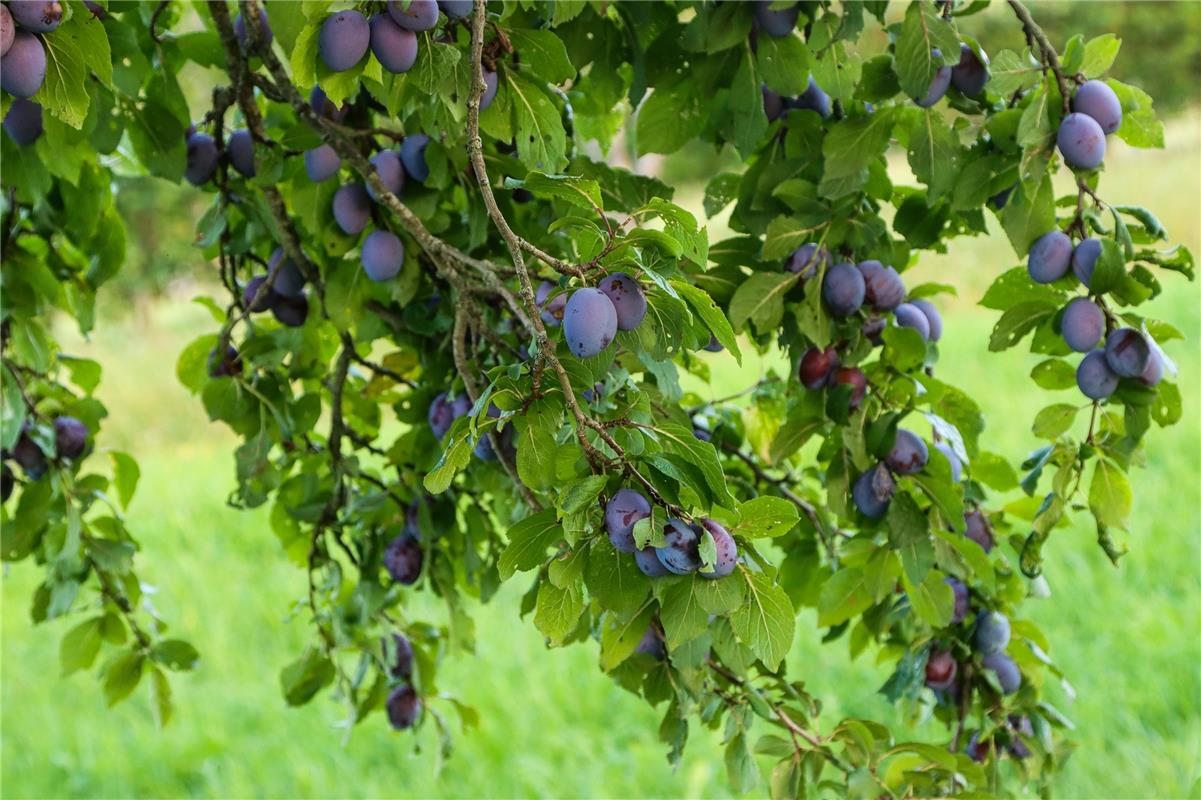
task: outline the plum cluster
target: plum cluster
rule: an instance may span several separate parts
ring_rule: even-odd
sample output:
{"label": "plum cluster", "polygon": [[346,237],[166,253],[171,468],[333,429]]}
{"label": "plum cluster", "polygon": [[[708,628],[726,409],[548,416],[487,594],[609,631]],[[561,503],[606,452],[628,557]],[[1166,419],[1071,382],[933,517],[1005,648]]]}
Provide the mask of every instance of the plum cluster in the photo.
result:
{"label": "plum cluster", "polygon": [[[80,459],[87,451],[90,431],[86,424],[75,417],[61,415],[53,418],[53,452],[47,452],[35,437],[33,424],[27,420],[11,450],[0,451],[0,460],[6,461],[10,460],[20,467],[27,480],[39,480],[47,473],[51,460],[74,461]],[[3,500],[7,500],[13,490],[17,479],[6,463],[3,468]]]}
{"label": "plum cluster", "polygon": [[268,274],[254,277],[243,288],[242,300],[243,306],[248,312],[255,313],[271,312],[279,322],[288,327],[302,327],[308,316],[308,300],[304,290],[306,279],[299,267],[278,246],[268,261]]}
{"label": "plum cluster", "polygon": [[[953,66],[943,64],[935,72],[922,97],[915,97],[914,101],[919,107],[930,108],[945,96],[948,90],[952,86],[964,95],[970,97],[976,97],[982,93],[989,79],[989,60],[986,53],[981,49],[974,48],[965,43],[961,43],[959,61]],[[937,47],[930,51],[934,59],[941,61],[944,55]]]}
{"label": "plum cluster", "polygon": [[45,46],[40,37],[57,29],[62,22],[64,10],[60,0],[11,0],[8,4],[0,7],[0,88],[16,98],[27,99],[35,95],[43,85],[47,70],[47,58]]}
{"label": "plum cluster", "polygon": [[[1011,628],[1008,618],[998,611],[980,610],[975,616],[970,629],[970,648],[972,657],[978,659],[975,675],[989,673],[1002,694],[1007,695],[1017,692],[1022,684],[1021,672],[1015,661],[1005,651],[1011,639]],[[932,689],[940,700],[953,700],[958,694],[962,664],[951,646],[934,644],[928,653],[924,675],[925,685]],[[951,624],[958,625],[965,620],[970,612],[970,596],[967,587],[957,579],[947,578],[955,594],[955,613]]]}
{"label": "plum cluster", "polygon": [[627,331],[635,330],[645,318],[648,306],[644,290],[634,278],[623,272],[614,272],[602,279],[596,287],[582,287],[570,293],[555,293],[556,286],[545,280],[538,286],[535,297],[543,322],[550,327],[562,326],[564,337],[571,352],[579,358],[587,358],[598,355],[615,339],[618,330]]}
{"label": "plum cluster", "polygon": [[[726,528],[712,519],[702,518],[691,524],[675,518],[668,518],[662,527],[665,543],[662,547],[638,547],[633,533],[636,523],[652,516],[652,508],[646,497],[635,490],[623,487],[605,505],[605,522],[609,540],[619,552],[632,553],[639,570],[649,577],[698,573],[705,579],[719,579],[733,573],[738,557],[737,543]],[[704,564],[699,551],[700,544],[706,532],[713,539],[716,554],[711,571],[702,571]]]}
{"label": "plum cluster", "polygon": [[1063,117],[1057,132],[1057,145],[1066,165],[1074,169],[1091,171],[1102,164],[1106,151],[1106,137],[1119,129],[1122,122],[1122,108],[1119,98],[1109,85],[1099,80],[1089,80],[1081,85],[1072,100],[1072,112]]}

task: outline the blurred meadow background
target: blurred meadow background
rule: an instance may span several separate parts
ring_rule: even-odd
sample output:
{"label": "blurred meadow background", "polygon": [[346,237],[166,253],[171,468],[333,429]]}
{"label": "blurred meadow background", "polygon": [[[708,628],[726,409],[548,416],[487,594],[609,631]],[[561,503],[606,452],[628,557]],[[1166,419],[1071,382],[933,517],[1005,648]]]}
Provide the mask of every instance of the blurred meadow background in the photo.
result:
{"label": "blurred meadow background", "polygon": [[[130,451],[140,460],[143,478],[128,521],[142,543],[142,574],[160,586],[153,604],[202,651],[198,671],[175,682],[176,717],[166,729],[156,729],[144,689],[110,710],[90,673],[59,679],[57,642],[70,620],[34,630],[27,601],[39,577],[34,564],[5,565],[0,598],[0,795],[7,797],[519,797],[707,797],[728,795],[718,734],[694,726],[682,766],[673,772],[657,739],[659,715],[599,672],[595,642],[548,651],[534,627],[517,616],[524,582],[518,577],[488,605],[474,609],[478,652],[449,660],[439,682],[480,711],[480,727],[456,738],[456,752],[438,773],[431,725],[419,736],[393,734],[378,716],[349,734],[336,726],[344,710],[325,694],[299,710],[286,707],[279,691],[278,671],[305,647],[310,629],[291,607],[305,592],[304,574],[286,559],[261,510],[246,513],[225,506],[233,481],[233,434],[206,419],[202,405],[175,380],[174,363],[184,345],[215,326],[194,297],[216,293],[211,270],[188,244],[205,197],[192,190],[134,180],[122,196],[131,238],[131,264],[89,342],[60,329],[66,350],[101,361],[106,374],[99,393],[112,412],[98,446]],[[1145,312],[1173,323],[1186,337],[1165,347],[1178,364],[1185,411],[1178,426],[1147,435],[1147,468],[1132,475],[1136,498],[1129,554],[1114,568],[1084,523],[1055,531],[1046,548],[1046,576],[1052,595],[1024,607],[1052,641],[1051,655],[1069,677],[1076,697],[1053,687],[1050,699],[1076,722],[1078,746],[1055,787],[1061,798],[1201,797],[1201,363],[1201,288],[1176,275],[1163,274],[1164,292]],[[1053,39],[1117,29],[1127,43],[1114,72],[1150,90],[1168,121],[1166,150],[1140,152],[1112,140],[1100,194],[1117,202],[1145,205],[1159,215],[1172,238],[1201,253],[1201,112],[1196,41],[1186,58],[1161,36],[1201,37],[1201,16],[1173,5],[1090,3],[1089,19],[1064,4],[1045,4]],[[998,227],[990,237],[956,241],[947,255],[926,257],[905,276],[908,284],[932,279],[956,285],[959,297],[939,299],[946,325],[939,370],[978,399],[989,421],[984,445],[1016,462],[1039,444],[1028,429],[1036,410],[1054,400],[1026,378],[1038,358],[1020,349],[987,354],[988,335],[998,314],[976,304],[992,277],[1019,262]],[[801,613],[788,667],[825,701],[826,728],[845,715],[905,724],[877,690],[890,672],[868,652],[852,662],[845,641],[823,647],[812,609]],[[682,187],[676,198],[699,215],[706,167],[688,152],[655,167]],[[711,357],[718,395],[749,385],[780,361],[748,359],[741,370],[725,353]],[[1157,55],[1175,71],[1175,80],[1139,80]],[[1180,17],[1175,25],[1147,21],[1166,9]],[[720,217],[710,221],[711,241],[727,234]],[[928,724],[915,733],[941,740],[939,727]],[[896,160],[896,178],[906,178],[904,159]]]}

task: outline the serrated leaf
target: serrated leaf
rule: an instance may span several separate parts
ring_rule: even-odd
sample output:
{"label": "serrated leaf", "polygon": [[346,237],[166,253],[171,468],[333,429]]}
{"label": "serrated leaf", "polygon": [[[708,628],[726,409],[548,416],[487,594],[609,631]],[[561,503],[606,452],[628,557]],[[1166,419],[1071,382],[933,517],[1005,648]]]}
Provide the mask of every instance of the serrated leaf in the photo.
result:
{"label": "serrated leaf", "polygon": [[508,532],[508,544],[498,560],[498,569],[502,580],[508,580],[516,571],[525,571],[539,566],[546,560],[548,548],[563,537],[563,529],[556,517],[554,509],[546,509],[529,516],[512,526]]}
{"label": "serrated leaf", "polygon": [[776,537],[786,534],[794,527],[799,520],[798,509],[793,503],[783,498],[765,495],[745,502],[739,506],[740,520],[734,531],[745,538]]}
{"label": "serrated leaf", "polygon": [[747,572],[747,603],[730,617],[730,624],[737,635],[769,669],[775,670],[790,648],[795,629],[795,612],[787,594],[764,573]]}
{"label": "serrated leaf", "polygon": [[1133,496],[1128,478],[1120,468],[1103,459],[1098,459],[1089,490],[1089,507],[1100,525],[1128,530],[1128,520],[1132,507]]}
{"label": "serrated leaf", "polygon": [[934,564],[934,552],[929,533],[929,522],[908,493],[900,492],[892,499],[888,511],[889,540],[891,545],[900,554],[903,570],[913,584],[920,584]]}
{"label": "serrated leaf", "polygon": [[789,272],[757,272],[748,277],[736,290],[730,302],[730,321],[735,330],[740,330],[748,319],[753,321],[758,331],[763,332],[774,330],[779,326],[783,318],[784,308],[784,296],[800,279],[800,274]]}

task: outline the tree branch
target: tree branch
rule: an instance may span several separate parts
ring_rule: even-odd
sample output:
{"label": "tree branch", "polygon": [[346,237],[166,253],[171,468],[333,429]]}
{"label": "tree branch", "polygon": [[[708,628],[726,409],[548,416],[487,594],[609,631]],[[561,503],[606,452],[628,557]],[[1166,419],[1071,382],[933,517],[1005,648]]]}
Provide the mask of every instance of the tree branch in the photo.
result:
{"label": "tree branch", "polygon": [[1035,41],[1041,51],[1043,63],[1054,73],[1061,95],[1064,116],[1070,113],[1070,105],[1071,97],[1066,77],[1063,73],[1056,51],[1044,32],[1036,23],[1028,10],[1020,0],[1009,0],[1009,4],[1022,24],[1027,36]]}

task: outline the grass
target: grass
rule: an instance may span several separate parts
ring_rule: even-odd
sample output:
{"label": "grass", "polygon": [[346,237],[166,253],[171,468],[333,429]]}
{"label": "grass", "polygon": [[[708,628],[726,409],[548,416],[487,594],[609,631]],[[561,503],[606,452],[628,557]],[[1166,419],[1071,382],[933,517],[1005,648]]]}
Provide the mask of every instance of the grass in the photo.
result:
{"label": "grass", "polygon": [[[657,738],[658,714],[605,678],[596,667],[595,643],[547,651],[533,626],[517,617],[521,579],[476,613],[477,654],[448,662],[440,684],[481,711],[481,727],[457,739],[457,752],[436,775],[431,735],[416,738],[424,752],[414,758],[412,736],[392,734],[378,717],[363,726],[343,745],[339,706],[323,695],[301,710],[284,707],[277,673],[309,640],[305,623],[290,619],[291,604],[304,593],[303,573],[285,559],[261,511],[239,512],[223,505],[233,485],[232,435],[206,421],[201,405],[175,381],[171,364],[184,343],[212,325],[204,310],[181,300],[152,307],[147,328],[133,322],[102,326],[93,342],[73,346],[106,366],[101,394],[113,412],[102,445],[133,451],[142,462],[143,480],[129,518],[142,543],[142,575],[161,586],[153,601],[178,632],[198,644],[203,660],[196,673],[175,681],[177,717],[166,730],[155,729],[144,689],[115,709],[107,709],[92,674],[58,678],[57,642],[69,623],[31,627],[27,609],[39,570],[27,562],[6,568],[3,582],[0,793],[7,797],[253,797],[411,796],[702,797],[727,795],[717,734],[694,729],[682,767],[673,773]],[[1074,702],[1052,689],[1052,699],[1077,722],[1079,748],[1058,779],[1057,795],[1083,798],[1196,796],[1201,760],[1201,424],[1198,417],[1201,326],[1198,286],[1167,275],[1165,294],[1148,310],[1180,326],[1187,340],[1167,347],[1180,366],[1186,414],[1178,427],[1149,434],[1147,468],[1133,473],[1136,507],[1129,554],[1116,569],[1104,558],[1084,520],[1053,535],[1045,553],[1052,598],[1028,603],[1028,614],[1046,631],[1077,695]],[[977,397],[990,419],[985,445],[1015,461],[1036,444],[1028,429],[1035,411],[1053,400],[1025,378],[1036,358],[1018,351],[986,356],[987,336],[996,314],[973,305],[990,278],[1016,261],[1002,237],[955,243],[950,254],[923,259],[912,280],[949,279],[961,289],[959,299],[944,303],[947,331],[939,370]],[[1197,213],[1201,197],[1201,121],[1196,113],[1170,127],[1170,150],[1150,153],[1117,148],[1102,194],[1155,209],[1173,234],[1197,251],[1201,242]],[[800,614],[790,666],[826,702],[826,725],[846,714],[902,723],[876,690],[888,672],[867,654],[852,662],[842,642],[823,648],[812,610]],[[717,356],[714,372],[729,379],[722,392],[756,378]]]}

